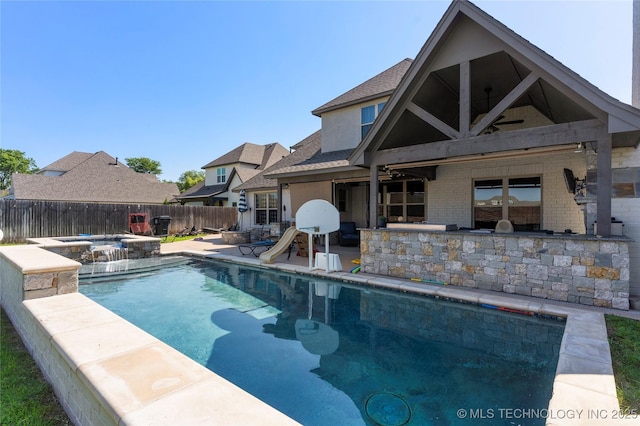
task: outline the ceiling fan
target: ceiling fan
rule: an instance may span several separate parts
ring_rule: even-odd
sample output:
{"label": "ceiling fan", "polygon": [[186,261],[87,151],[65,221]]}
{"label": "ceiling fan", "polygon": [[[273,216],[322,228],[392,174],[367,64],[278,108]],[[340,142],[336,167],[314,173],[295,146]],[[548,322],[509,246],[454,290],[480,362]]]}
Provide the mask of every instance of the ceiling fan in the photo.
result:
{"label": "ceiling fan", "polygon": [[[505,117],[504,115],[500,115],[497,119],[492,122],[485,130],[484,134],[490,134],[500,130],[498,126],[505,125],[516,124],[520,124],[524,122],[524,119],[514,120],[502,121]],[[487,114],[491,110],[490,105],[490,94],[493,88],[489,86],[484,89],[484,90],[487,95]]]}

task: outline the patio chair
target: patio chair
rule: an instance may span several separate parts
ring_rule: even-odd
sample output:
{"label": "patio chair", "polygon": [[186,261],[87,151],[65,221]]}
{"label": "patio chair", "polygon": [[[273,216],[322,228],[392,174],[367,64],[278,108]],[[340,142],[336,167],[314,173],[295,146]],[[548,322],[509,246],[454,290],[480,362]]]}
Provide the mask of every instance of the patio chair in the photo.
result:
{"label": "patio chair", "polygon": [[357,231],[355,222],[341,222],[339,229],[339,246],[357,246],[360,242],[360,238],[359,231]]}
{"label": "patio chair", "polygon": [[262,240],[254,243],[248,244],[242,244],[237,247],[243,256],[245,255],[252,254],[257,257],[264,251],[268,250],[270,248],[275,245],[275,242],[271,240]]}

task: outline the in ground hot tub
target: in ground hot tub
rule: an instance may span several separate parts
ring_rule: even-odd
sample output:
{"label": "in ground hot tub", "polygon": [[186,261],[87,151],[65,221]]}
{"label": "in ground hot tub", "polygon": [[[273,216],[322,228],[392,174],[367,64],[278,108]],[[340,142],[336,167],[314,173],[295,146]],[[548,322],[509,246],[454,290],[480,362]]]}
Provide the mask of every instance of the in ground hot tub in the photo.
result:
{"label": "in ground hot tub", "polygon": [[63,237],[35,238],[28,239],[29,243],[39,245],[43,248],[82,263],[104,262],[125,259],[135,259],[159,256],[161,239],[159,238],[126,234],[115,234],[111,235],[84,235]]}

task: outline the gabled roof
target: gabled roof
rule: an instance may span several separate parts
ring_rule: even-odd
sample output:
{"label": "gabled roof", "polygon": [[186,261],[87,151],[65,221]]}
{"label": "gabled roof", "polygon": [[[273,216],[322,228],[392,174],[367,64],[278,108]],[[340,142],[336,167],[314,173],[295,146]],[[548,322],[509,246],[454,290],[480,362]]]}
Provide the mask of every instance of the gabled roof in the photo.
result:
{"label": "gabled roof", "polygon": [[229,175],[224,183],[213,185],[206,185],[204,180],[191,187],[174,198],[181,202],[192,200],[210,199],[221,200],[225,200],[229,197],[218,196],[228,191],[231,183],[234,177],[238,172],[238,169],[234,168]]}
{"label": "gabled roof", "polygon": [[184,201],[191,199],[197,199],[214,197],[222,193],[226,192],[228,184],[207,185],[209,186],[204,185],[204,180],[203,180],[182,193],[176,197],[177,200]]}
{"label": "gabled roof", "polygon": [[46,171],[65,172],[73,168],[92,157],[92,156],[96,154],[75,151],[59,159],[43,168],[38,171],[38,175]]}
{"label": "gabled roof", "polygon": [[389,95],[393,92],[412,63],[412,59],[407,58],[395,65],[352,89],[337,97],[312,111],[312,114],[319,116],[324,113],[332,110],[367,101],[369,99],[373,99]]}
{"label": "gabled roof", "polygon": [[[20,199],[87,202],[132,203],[161,204],[174,198],[179,192],[176,183],[165,183],[158,181],[155,176],[137,173],[122,163],[116,163],[116,159],[101,151],[88,156],[83,153],[73,153],[54,163],[55,169],[47,165],[47,170],[67,169],[65,173],[59,176],[51,176],[19,174],[14,174],[12,180],[13,198]],[[82,157],[86,157],[83,161],[77,162]]]}
{"label": "gabled roof", "polygon": [[265,168],[279,160],[284,156],[288,155],[289,151],[277,142],[265,145],[259,145],[246,142],[218,158],[208,163],[202,167],[204,169],[238,163],[242,163],[252,165],[261,170]]}
{"label": "gabled roof", "polygon": [[[477,150],[491,138],[480,134],[480,125],[466,130],[460,123],[462,119],[459,108],[464,96],[470,107],[472,123],[476,117],[484,126],[490,118],[499,118],[497,109],[531,105],[548,117],[553,123],[564,125],[566,136],[570,135],[571,123],[580,122],[593,134],[595,126],[604,125],[612,137],[614,147],[639,145],[640,111],[611,97],[468,1],[453,1],[418,54],[367,135],[350,156],[351,164],[365,164],[364,152],[373,153],[381,149],[398,149],[420,144],[424,148],[431,142],[443,142],[433,153],[433,158],[454,156],[444,143],[451,140],[468,140],[472,137],[482,141],[474,145]],[[460,76],[463,72],[469,75],[469,87],[460,87]],[[426,156],[425,149],[415,151]]]}
{"label": "gabled roof", "polygon": [[263,170],[259,169],[239,168],[235,168],[234,170],[242,182],[246,182],[262,172]]}
{"label": "gabled roof", "polygon": [[250,191],[272,189],[277,188],[277,180],[273,178],[273,174],[278,174],[283,170],[287,170],[292,167],[303,164],[320,152],[321,144],[321,131],[318,130],[293,146],[295,151],[290,154],[249,180],[235,188],[234,191],[239,191],[243,189]]}

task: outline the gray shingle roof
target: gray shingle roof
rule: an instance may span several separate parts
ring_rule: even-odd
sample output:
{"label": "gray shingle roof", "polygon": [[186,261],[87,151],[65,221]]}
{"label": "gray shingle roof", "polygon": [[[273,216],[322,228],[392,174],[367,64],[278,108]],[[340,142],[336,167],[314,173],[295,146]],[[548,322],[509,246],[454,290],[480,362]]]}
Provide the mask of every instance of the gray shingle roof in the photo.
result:
{"label": "gray shingle roof", "polygon": [[270,173],[273,175],[278,175],[296,173],[301,173],[315,171],[350,167],[348,158],[354,148],[337,151],[332,151],[327,153],[317,152],[309,158],[295,164],[289,166],[280,168]]}
{"label": "gray shingle roof", "polygon": [[287,149],[278,143],[274,143],[265,145],[259,145],[246,142],[218,158],[208,163],[202,167],[203,169],[230,164],[238,163],[242,163],[254,165],[259,169],[263,169],[277,161],[290,152]]}
{"label": "gray shingle roof", "polygon": [[38,173],[41,173],[45,171],[65,172],[72,169],[82,162],[87,160],[95,154],[75,151],[61,158],[41,169]]}
{"label": "gray shingle roof", "polygon": [[13,197],[19,199],[90,202],[133,203],[159,204],[173,199],[179,192],[176,183],[164,183],[159,181],[153,176],[137,173],[122,163],[114,164],[116,159],[102,151],[91,155],[83,161],[77,162],[80,157],[73,153],[53,163],[55,169],[47,166],[47,170],[56,170],[60,171],[61,165],[77,163],[60,176],[51,176],[19,174],[14,174],[12,178]]}
{"label": "gray shingle roof", "polygon": [[242,189],[249,190],[272,189],[277,187],[277,180],[268,177],[269,173],[277,172],[281,169],[289,167],[306,161],[320,151],[321,145],[321,131],[318,130],[293,146],[295,151],[274,164],[254,177],[235,188],[234,191],[239,191]]}
{"label": "gray shingle roof", "polygon": [[362,102],[370,98],[375,98],[387,94],[391,94],[397,86],[413,61],[412,59],[407,58],[397,64],[379,74],[312,111],[312,114],[319,116],[325,112],[344,107],[353,104]]}
{"label": "gray shingle roof", "polygon": [[175,199],[182,200],[197,198],[207,198],[221,193],[227,191],[227,184],[208,185],[204,185],[205,181],[202,181],[185,191],[181,194]]}

